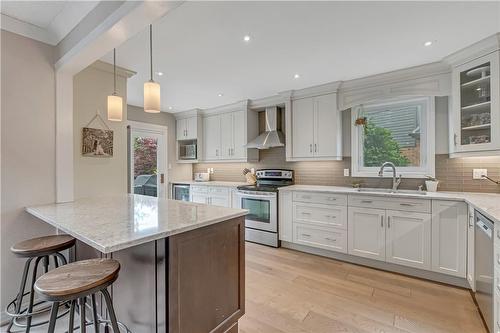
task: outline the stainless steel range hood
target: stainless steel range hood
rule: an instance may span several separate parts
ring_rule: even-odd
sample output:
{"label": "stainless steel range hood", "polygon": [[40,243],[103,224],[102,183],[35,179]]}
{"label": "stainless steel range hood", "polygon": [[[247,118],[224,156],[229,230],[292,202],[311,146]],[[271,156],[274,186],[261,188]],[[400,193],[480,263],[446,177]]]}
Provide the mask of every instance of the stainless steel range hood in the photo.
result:
{"label": "stainless steel range hood", "polygon": [[275,147],[283,147],[285,144],[284,134],[277,129],[278,121],[278,108],[275,106],[266,108],[265,113],[265,121],[266,127],[265,131],[256,138],[247,144],[246,147],[248,148],[267,149]]}

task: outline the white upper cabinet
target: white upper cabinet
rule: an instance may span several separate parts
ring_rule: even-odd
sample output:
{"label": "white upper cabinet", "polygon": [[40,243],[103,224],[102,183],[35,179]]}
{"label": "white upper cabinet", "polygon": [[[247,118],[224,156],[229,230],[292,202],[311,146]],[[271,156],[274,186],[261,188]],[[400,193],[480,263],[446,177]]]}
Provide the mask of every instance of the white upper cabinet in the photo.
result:
{"label": "white upper cabinet", "polygon": [[203,151],[205,156],[204,159],[207,160],[215,160],[221,158],[221,120],[219,115],[213,115],[211,116],[207,116],[203,118],[203,143],[204,147]]}
{"label": "white upper cabinet", "polygon": [[453,67],[452,76],[452,110],[450,118],[450,150],[453,156],[477,156],[496,155],[500,154],[500,51],[496,51],[459,65]]}
{"label": "white upper cabinet", "polygon": [[205,115],[203,123],[204,125],[203,135],[204,151],[204,161],[214,161],[237,162],[254,161],[258,160],[258,151],[255,149],[246,149],[246,145],[249,139],[256,137],[258,132],[257,114],[250,111],[242,110],[237,111],[214,114]]}
{"label": "white upper cabinet", "polygon": [[468,215],[467,204],[460,202],[433,200],[432,205],[432,269],[433,271],[464,278],[466,277],[467,245],[467,231]]}
{"label": "white upper cabinet", "polygon": [[176,122],[176,134],[177,140],[194,140],[198,138],[198,116],[193,116],[193,117],[177,119]]}
{"label": "white upper cabinet", "polygon": [[293,100],[291,104],[291,134],[292,136],[291,141],[292,147],[291,152],[291,156],[287,156],[287,160],[342,160],[341,127],[341,113],[337,110],[336,93],[298,99]]}

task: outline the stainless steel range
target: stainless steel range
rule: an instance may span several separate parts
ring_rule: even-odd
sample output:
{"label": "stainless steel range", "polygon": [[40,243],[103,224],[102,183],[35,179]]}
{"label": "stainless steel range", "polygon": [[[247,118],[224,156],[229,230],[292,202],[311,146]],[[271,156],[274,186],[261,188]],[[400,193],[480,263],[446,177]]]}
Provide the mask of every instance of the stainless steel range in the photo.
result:
{"label": "stainless steel range", "polygon": [[246,231],[246,240],[275,247],[279,247],[278,232],[278,207],[279,203],[278,196],[278,188],[284,186],[293,185],[294,181],[293,171],[280,169],[262,169],[256,171],[257,185],[238,186],[235,198],[235,206],[249,211],[245,221]]}

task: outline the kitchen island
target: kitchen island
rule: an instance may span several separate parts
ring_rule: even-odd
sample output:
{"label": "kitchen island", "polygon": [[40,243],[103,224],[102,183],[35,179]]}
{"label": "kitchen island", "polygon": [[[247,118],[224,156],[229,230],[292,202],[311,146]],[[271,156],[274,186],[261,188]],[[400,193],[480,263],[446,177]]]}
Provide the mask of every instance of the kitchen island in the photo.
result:
{"label": "kitchen island", "polygon": [[72,202],[31,207],[26,208],[27,212],[77,239],[77,245],[70,257],[74,260],[102,257],[114,258],[122,264],[119,277],[112,287],[113,301],[118,320],[124,323],[133,332],[186,332],[238,332],[238,320],[244,313],[244,222],[245,210],[227,208],[128,194],[80,199]]}

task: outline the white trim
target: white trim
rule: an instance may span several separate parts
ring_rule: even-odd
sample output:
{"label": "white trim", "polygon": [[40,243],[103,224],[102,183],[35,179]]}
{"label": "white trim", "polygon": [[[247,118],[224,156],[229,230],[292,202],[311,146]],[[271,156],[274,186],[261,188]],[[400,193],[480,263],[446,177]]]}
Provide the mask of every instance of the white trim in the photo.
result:
{"label": "white trim", "polygon": [[211,108],[203,109],[199,112],[203,115],[211,115],[239,111],[248,109],[249,102],[248,98],[244,100],[240,101],[230,104],[228,104]]}
{"label": "white trim", "polygon": [[443,61],[453,66],[458,66],[474,60],[498,50],[500,50],[500,32],[496,32],[498,33],[492,35],[464,48],[449,55],[443,58]]}
{"label": "white trim", "polygon": [[[425,178],[426,175],[435,176],[435,98],[431,97],[419,97],[421,98],[407,99],[389,100],[375,104],[368,105],[368,107],[373,107],[391,105],[405,103],[426,102],[426,111],[421,113],[421,124],[425,124],[425,127],[421,127],[421,167],[397,167],[397,175],[401,174],[404,178]],[[352,177],[378,177],[379,167],[361,167],[359,161],[363,159],[362,154],[360,138],[360,131],[363,127],[352,125],[351,129],[351,159]],[[357,119],[360,108],[359,106],[352,110],[351,115],[351,124]],[[384,173],[384,177],[393,177],[388,173]]]}
{"label": "white trim", "polygon": [[[157,196],[163,198],[168,198],[168,162],[168,127],[160,125],[133,121],[127,121],[127,126],[129,126],[131,135],[134,130],[136,131],[148,133],[161,138],[161,143],[164,147],[163,153],[159,155],[161,159],[157,164],[164,166],[158,169],[158,174],[164,174],[164,183],[161,185],[159,177],[157,180],[159,184]],[[131,149],[132,143],[128,141],[129,138],[127,138],[129,156],[127,156],[129,163],[128,175],[129,179],[129,186],[128,191],[132,193],[133,176],[131,172],[133,169],[133,154]]]}

